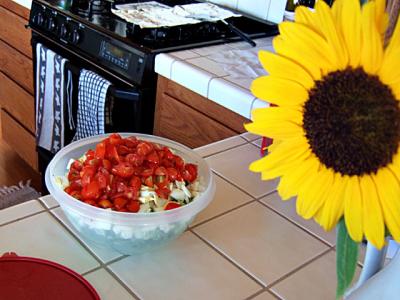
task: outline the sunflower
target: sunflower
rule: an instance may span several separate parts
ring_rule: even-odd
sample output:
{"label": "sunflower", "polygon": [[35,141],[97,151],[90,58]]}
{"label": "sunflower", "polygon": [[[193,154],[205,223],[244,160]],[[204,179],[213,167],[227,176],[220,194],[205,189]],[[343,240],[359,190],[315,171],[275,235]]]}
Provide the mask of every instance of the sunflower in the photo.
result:
{"label": "sunflower", "polygon": [[318,1],[314,12],[304,7],[297,7],[295,14],[295,22],[284,22],[279,25],[280,33],[273,41],[275,53],[260,51],[259,58],[269,75],[260,77],[253,81],[251,89],[255,96],[277,106],[252,110],[252,123],[244,125],[249,132],[273,138],[274,142],[269,149],[270,154],[250,165],[250,171],[260,172],[263,180],[281,177],[277,190],[284,201],[297,195],[296,206],[298,214],[307,219],[313,218],[326,230],[331,230],[343,216],[349,234],[354,241],[360,242],[364,236],[379,250],[384,244],[385,228],[395,240],[400,242],[400,57],[400,21],[385,49],[384,35],[387,25],[384,0],[369,1],[360,8],[359,0],[337,0],[331,9],[324,1]]}

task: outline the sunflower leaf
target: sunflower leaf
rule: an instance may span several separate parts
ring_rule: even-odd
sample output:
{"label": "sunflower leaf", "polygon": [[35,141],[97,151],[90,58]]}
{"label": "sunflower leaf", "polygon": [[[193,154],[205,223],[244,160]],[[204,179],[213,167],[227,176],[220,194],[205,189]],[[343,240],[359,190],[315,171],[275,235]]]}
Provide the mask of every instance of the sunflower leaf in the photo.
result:
{"label": "sunflower leaf", "polygon": [[347,231],[347,229],[344,220],[343,218],[338,224],[336,252],[336,263],[337,283],[336,298],[339,299],[343,296],[346,290],[352,282],[355,272],[357,263],[358,255],[358,243],[352,240]]}

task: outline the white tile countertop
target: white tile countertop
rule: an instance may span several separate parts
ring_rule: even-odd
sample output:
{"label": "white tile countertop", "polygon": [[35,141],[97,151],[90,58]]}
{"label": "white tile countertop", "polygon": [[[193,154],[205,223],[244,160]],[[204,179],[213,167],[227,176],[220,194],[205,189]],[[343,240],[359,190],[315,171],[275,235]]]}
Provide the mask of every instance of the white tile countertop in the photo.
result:
{"label": "white tile countertop", "polygon": [[123,299],[165,300],[192,299],[222,300],[245,299],[263,300],[282,299],[292,300],[335,299],[335,232],[325,233],[313,221],[305,221],[296,215],[294,201],[282,202],[275,191],[276,181],[262,182],[259,175],[248,172],[248,164],[259,157],[259,138],[247,133],[196,149],[210,165],[215,175],[217,188],[214,200],[197,218],[186,232],[165,247],[152,252],[131,256],[122,255],[117,252],[105,250],[82,240],[68,222],[58,204],[50,195],[0,211],[0,254],[11,251],[23,256],[37,257],[54,261],[64,265],[83,275],[95,288],[103,300]]}
{"label": "white tile countertop", "polygon": [[233,111],[238,114],[250,119],[252,108],[267,107],[267,103],[256,98],[249,90],[251,83],[256,77],[267,74],[262,68],[257,55],[259,50],[267,50],[272,51],[272,37],[266,38],[256,39],[257,47],[252,47],[245,42],[230,43],[219,45],[161,54],[157,55],[155,61],[155,70],[158,74],[163,76]]}
{"label": "white tile countertop", "polygon": [[31,6],[32,0],[11,0],[14,2],[30,10],[31,8]]}

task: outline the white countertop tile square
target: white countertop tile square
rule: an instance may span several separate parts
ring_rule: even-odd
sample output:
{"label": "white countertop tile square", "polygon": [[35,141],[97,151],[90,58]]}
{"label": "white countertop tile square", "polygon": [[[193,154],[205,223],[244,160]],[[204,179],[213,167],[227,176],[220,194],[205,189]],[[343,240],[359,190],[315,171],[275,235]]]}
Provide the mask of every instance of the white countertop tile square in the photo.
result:
{"label": "white countertop tile square", "polygon": [[52,195],[45,195],[47,196],[40,197],[39,200],[49,209],[51,209],[55,207],[59,206],[59,204],[54,198]]}
{"label": "white countertop tile square", "polygon": [[68,231],[64,228],[46,211],[41,213],[4,226],[0,227],[0,235],[1,239],[0,248],[0,253],[12,251],[22,256],[36,257],[56,262],[66,266],[79,273],[84,273],[99,266],[98,262],[86,251],[82,245],[70,235]]}
{"label": "white countertop tile square", "polygon": [[55,217],[59,219],[64,225],[74,233],[77,239],[78,239],[87,246],[90,250],[94,252],[97,257],[104,263],[107,263],[119,257],[123,256],[123,254],[119,253],[119,252],[107,249],[105,249],[102,247],[95,244],[90,241],[85,240],[80,237],[77,231],[69,221],[64,213],[61,208],[56,208],[52,210],[51,209],[51,213],[55,215]]}
{"label": "white countertop tile square", "polygon": [[228,74],[224,69],[222,65],[206,57],[196,57],[198,58],[187,59],[186,62],[190,63],[214,75],[217,77],[227,76]]}
{"label": "white countertop tile square", "polygon": [[252,141],[256,140],[260,138],[260,136],[253,134],[249,132],[247,132],[240,135],[240,136],[247,140],[248,141]]}
{"label": "white countertop tile square", "polygon": [[335,230],[328,232],[324,231],[322,227],[313,220],[306,220],[297,214],[296,209],[296,203],[295,199],[291,199],[283,202],[277,192],[276,192],[265,197],[260,200],[273,210],[284,216],[300,226],[301,227],[317,236],[332,246],[334,246],[336,242],[336,234]]}
{"label": "white countertop tile square", "polygon": [[101,269],[94,272],[88,274],[84,276],[92,285],[96,290],[102,300],[131,300],[136,298],[132,295],[112,276],[104,269]]}
{"label": "white countertop tile square", "polygon": [[271,294],[271,293],[267,291],[265,292],[264,292],[253,298],[251,299],[254,300],[277,300],[278,298]]}
{"label": "white countertop tile square", "polygon": [[[335,253],[334,251],[330,251],[303,268],[278,283],[271,288],[276,294],[286,300],[292,300],[305,299],[310,300],[335,299],[336,279],[336,264]],[[361,268],[357,267],[355,278],[357,278]]]}
{"label": "white countertop tile square", "polygon": [[215,180],[216,184],[216,193],[213,199],[206,209],[201,212],[195,219],[195,221],[191,224],[194,226],[202,222],[234,208],[253,200],[253,198],[248,195],[240,190],[217,175],[214,175]]}
{"label": "white countertop tile square", "polygon": [[[25,202],[15,206],[13,206],[0,210],[0,225],[19,219],[23,218],[29,215],[37,213],[44,210],[43,206],[41,205],[39,201],[35,200],[31,200],[26,202]],[[1,252],[0,255],[1,257]]]}
{"label": "white countertop tile square", "polygon": [[183,51],[178,51],[170,53],[168,54],[178,59],[183,60],[189,59],[197,57],[199,57],[199,54],[191,50],[181,50]]}
{"label": "white countertop tile square", "polygon": [[156,251],[150,252],[128,257],[109,266],[112,271],[119,276],[124,283],[131,288],[134,293],[144,300],[163,300],[167,299],[180,300],[227,300],[244,299],[258,291],[262,287],[241,271],[190,232],[186,232],[176,240],[165,247]]}
{"label": "white countertop tile square", "polygon": [[218,52],[228,51],[231,50],[230,44],[219,44],[221,45],[209,46],[198,48],[192,49],[192,51],[200,55],[201,56],[205,56]]}
{"label": "white countertop tile square", "polygon": [[209,145],[202,146],[195,149],[196,152],[203,157],[209,156],[218,152],[224,151],[224,150],[232,148],[246,143],[247,142],[237,136],[235,136],[219,141],[215,142]]}
{"label": "white countertop tile square", "polygon": [[262,205],[258,201],[244,206],[227,214],[210,221],[193,229],[197,233],[266,285],[270,284],[300,266],[306,261],[311,259],[329,248],[321,242]]}
{"label": "white countertop tile square", "polygon": [[247,90],[240,87],[235,84],[229,82],[222,78],[213,78],[209,85],[208,98],[213,101],[217,103],[246,118],[250,118],[250,113],[251,105],[255,97]]}
{"label": "white countertop tile square", "polygon": [[197,93],[207,98],[210,81],[214,75],[211,74],[203,70],[201,70],[183,61],[176,61],[172,64],[171,75],[171,80],[172,80]]}
{"label": "white countertop tile square", "polygon": [[224,78],[224,79],[241,87],[242,88],[249,90],[252,82],[254,79],[255,78],[245,77],[240,77],[240,78],[230,75],[225,77]]}
{"label": "white countertop tile square", "polygon": [[162,54],[158,54],[155,58],[155,72],[169,79],[171,79],[171,68],[176,59],[175,57],[165,53],[160,53]]}
{"label": "white countertop tile square", "polygon": [[258,198],[274,191],[277,185],[277,180],[263,181],[261,179],[261,174],[252,172],[248,169],[251,162],[260,159],[260,149],[254,145],[250,144],[246,144],[230,150],[217,154],[211,156],[206,159],[212,169],[225,178],[247,192],[254,197]]}

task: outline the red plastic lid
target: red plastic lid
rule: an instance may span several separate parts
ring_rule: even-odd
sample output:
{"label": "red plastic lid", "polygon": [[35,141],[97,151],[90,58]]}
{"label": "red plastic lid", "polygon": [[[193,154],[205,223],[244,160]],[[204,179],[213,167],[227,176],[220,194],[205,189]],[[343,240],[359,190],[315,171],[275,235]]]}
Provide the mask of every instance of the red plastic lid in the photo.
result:
{"label": "red plastic lid", "polygon": [[59,264],[45,260],[36,258],[16,256],[15,254],[7,254],[0,258],[0,289],[1,299],[14,300],[55,300],[100,300],[99,296],[93,287],[79,274]]}

